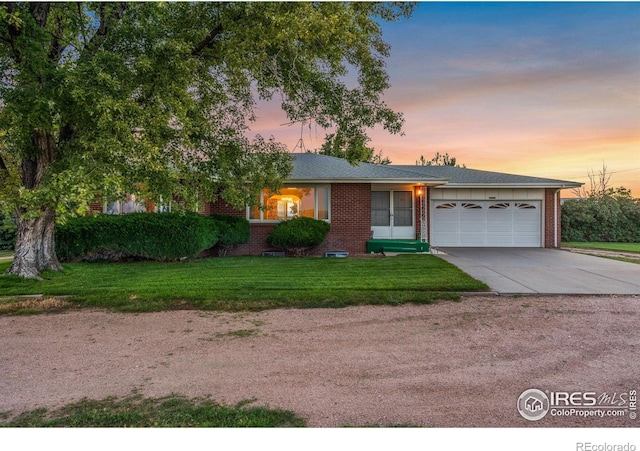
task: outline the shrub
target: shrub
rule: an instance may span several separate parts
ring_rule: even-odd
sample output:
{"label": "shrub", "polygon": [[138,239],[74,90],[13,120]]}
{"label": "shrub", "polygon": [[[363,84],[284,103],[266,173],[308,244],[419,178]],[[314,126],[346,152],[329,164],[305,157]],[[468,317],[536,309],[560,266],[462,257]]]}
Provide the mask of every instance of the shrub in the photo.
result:
{"label": "shrub", "polygon": [[586,241],[609,242],[640,242],[640,199],[633,199],[627,191],[612,191],[606,195],[592,196],[587,199],[566,201],[562,207],[562,240],[579,242]]}
{"label": "shrub", "polygon": [[240,244],[247,243],[250,237],[250,224],[248,220],[244,218],[235,216],[219,214],[211,214],[209,217],[216,222],[220,234],[216,248],[219,256],[223,256],[227,254],[228,250]]}
{"label": "shrub", "polygon": [[106,259],[111,260],[134,259],[174,260],[195,256],[200,252],[215,245],[218,238],[217,222],[210,218],[194,213],[189,214],[167,213],[138,213],[123,215],[102,215],[73,218],[67,222],[56,227],[56,252],[62,261]]}
{"label": "shrub", "polygon": [[12,217],[8,215],[4,215],[0,209],[0,250],[9,250],[14,249],[16,240],[17,232],[17,228],[15,223]]}
{"label": "shrub", "polygon": [[219,234],[218,244],[222,246],[234,246],[239,244],[248,243],[250,236],[250,224],[248,220],[242,217],[219,214],[211,214],[209,217],[213,219],[218,225]]}
{"label": "shrub", "polygon": [[271,232],[267,238],[267,242],[272,246],[290,251],[297,256],[307,255],[309,251],[318,246],[324,241],[330,229],[330,225],[325,221],[304,217],[299,217],[279,223]]}

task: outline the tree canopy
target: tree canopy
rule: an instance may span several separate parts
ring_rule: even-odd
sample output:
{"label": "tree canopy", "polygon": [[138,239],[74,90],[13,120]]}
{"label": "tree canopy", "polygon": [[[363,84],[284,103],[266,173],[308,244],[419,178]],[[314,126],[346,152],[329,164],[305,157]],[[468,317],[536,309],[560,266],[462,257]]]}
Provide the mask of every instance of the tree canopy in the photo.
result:
{"label": "tree canopy", "polygon": [[416,162],[416,165],[423,166],[443,166],[466,167],[464,164],[461,166],[457,163],[457,157],[450,157],[448,153],[442,154],[441,155],[438,151],[431,160],[426,160],[422,154]]}
{"label": "tree canopy", "polygon": [[345,137],[342,133],[338,132],[327,135],[323,144],[320,149],[315,151],[315,153],[342,158],[354,162],[363,162],[377,164],[391,164],[391,160],[387,157],[384,157],[382,151],[377,151],[372,147],[367,146],[369,139],[362,136],[350,137]]}
{"label": "tree canopy", "polygon": [[383,65],[390,48],[383,40],[380,23],[410,16],[413,5],[395,4],[327,2],[302,3],[270,2],[185,2],[49,3],[9,2],[0,4],[0,133],[4,134],[0,148],[0,202],[14,210],[19,227],[15,261],[9,272],[35,278],[42,269],[59,269],[53,243],[55,217],[84,212],[97,192],[107,197],[143,192],[152,199],[214,199],[217,195],[235,207],[252,202],[262,187],[277,188],[292,168],[285,146],[271,138],[251,137],[250,130],[259,100],[278,100],[291,122],[311,122],[340,134],[350,142],[367,142],[367,130],[378,125],[392,133],[400,132],[403,117],[384,104],[380,96],[390,85]]}

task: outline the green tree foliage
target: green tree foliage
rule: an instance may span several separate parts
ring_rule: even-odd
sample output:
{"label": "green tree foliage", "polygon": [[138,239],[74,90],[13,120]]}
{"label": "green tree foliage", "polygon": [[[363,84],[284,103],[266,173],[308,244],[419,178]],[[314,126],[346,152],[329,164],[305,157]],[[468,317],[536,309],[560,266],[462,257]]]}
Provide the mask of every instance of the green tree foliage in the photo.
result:
{"label": "green tree foliage", "polygon": [[387,157],[383,157],[382,151],[377,152],[373,147],[367,146],[369,139],[361,136],[355,137],[349,137],[339,132],[326,135],[325,141],[321,147],[316,153],[346,159],[352,162],[363,162],[377,164],[391,164],[391,160]]}
{"label": "green tree foliage", "polygon": [[309,251],[319,246],[325,239],[330,230],[330,224],[324,221],[306,217],[298,217],[293,219],[281,222],[270,233],[267,238],[267,243],[272,246],[287,250],[297,256],[302,256],[307,255]]}
{"label": "green tree foliage", "polygon": [[622,187],[617,188],[607,188],[591,195],[587,198],[566,201],[562,207],[562,240],[580,242],[588,241],[609,242],[640,242],[640,199],[634,199],[630,191]]}
{"label": "green tree foliage", "polygon": [[431,160],[426,160],[422,154],[416,162],[416,165],[421,166],[448,166],[461,167],[465,168],[467,166],[463,164],[462,167],[457,162],[456,157],[450,157],[448,153],[445,153],[444,155],[437,152]]}
{"label": "green tree foliage", "polygon": [[311,123],[343,133],[351,141],[366,142],[366,130],[379,125],[393,134],[400,131],[403,119],[380,99],[389,82],[383,63],[390,49],[383,40],[379,21],[397,20],[410,15],[413,6],[398,4],[327,2],[302,3],[298,2],[126,2],[108,3],[8,2],[0,5],[0,127],[4,144],[0,149],[0,200],[14,210],[19,227],[14,263],[7,272],[37,279],[42,269],[61,270],[54,249],[55,219],[84,212],[97,192],[111,199],[126,193],[142,194],[153,199],[174,198],[192,206],[194,198],[211,201],[218,196],[235,207],[252,202],[262,188],[277,189],[291,169],[291,159],[282,144],[260,137],[249,139],[258,100],[278,100],[291,122]]}

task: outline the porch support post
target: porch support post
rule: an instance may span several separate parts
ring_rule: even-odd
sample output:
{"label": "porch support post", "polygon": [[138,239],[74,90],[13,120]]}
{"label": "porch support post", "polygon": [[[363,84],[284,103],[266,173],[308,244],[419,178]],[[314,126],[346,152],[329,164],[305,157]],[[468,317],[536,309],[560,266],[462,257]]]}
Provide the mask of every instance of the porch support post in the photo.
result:
{"label": "porch support post", "polygon": [[420,242],[427,242],[427,204],[426,200],[427,196],[426,192],[427,188],[425,185],[418,185],[416,189],[418,193],[418,208],[420,223]]}

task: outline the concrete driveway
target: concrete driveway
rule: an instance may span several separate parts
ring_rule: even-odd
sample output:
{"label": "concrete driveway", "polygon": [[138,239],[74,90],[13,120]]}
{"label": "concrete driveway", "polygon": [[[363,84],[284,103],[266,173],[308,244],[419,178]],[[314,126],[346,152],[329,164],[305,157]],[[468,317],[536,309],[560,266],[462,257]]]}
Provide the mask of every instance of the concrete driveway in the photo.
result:
{"label": "concrete driveway", "polygon": [[632,294],[640,295],[640,264],[629,263],[598,257],[551,249],[499,248],[441,248],[445,255],[439,255],[475,278],[484,282],[494,291],[503,294],[531,293],[550,294]]}

